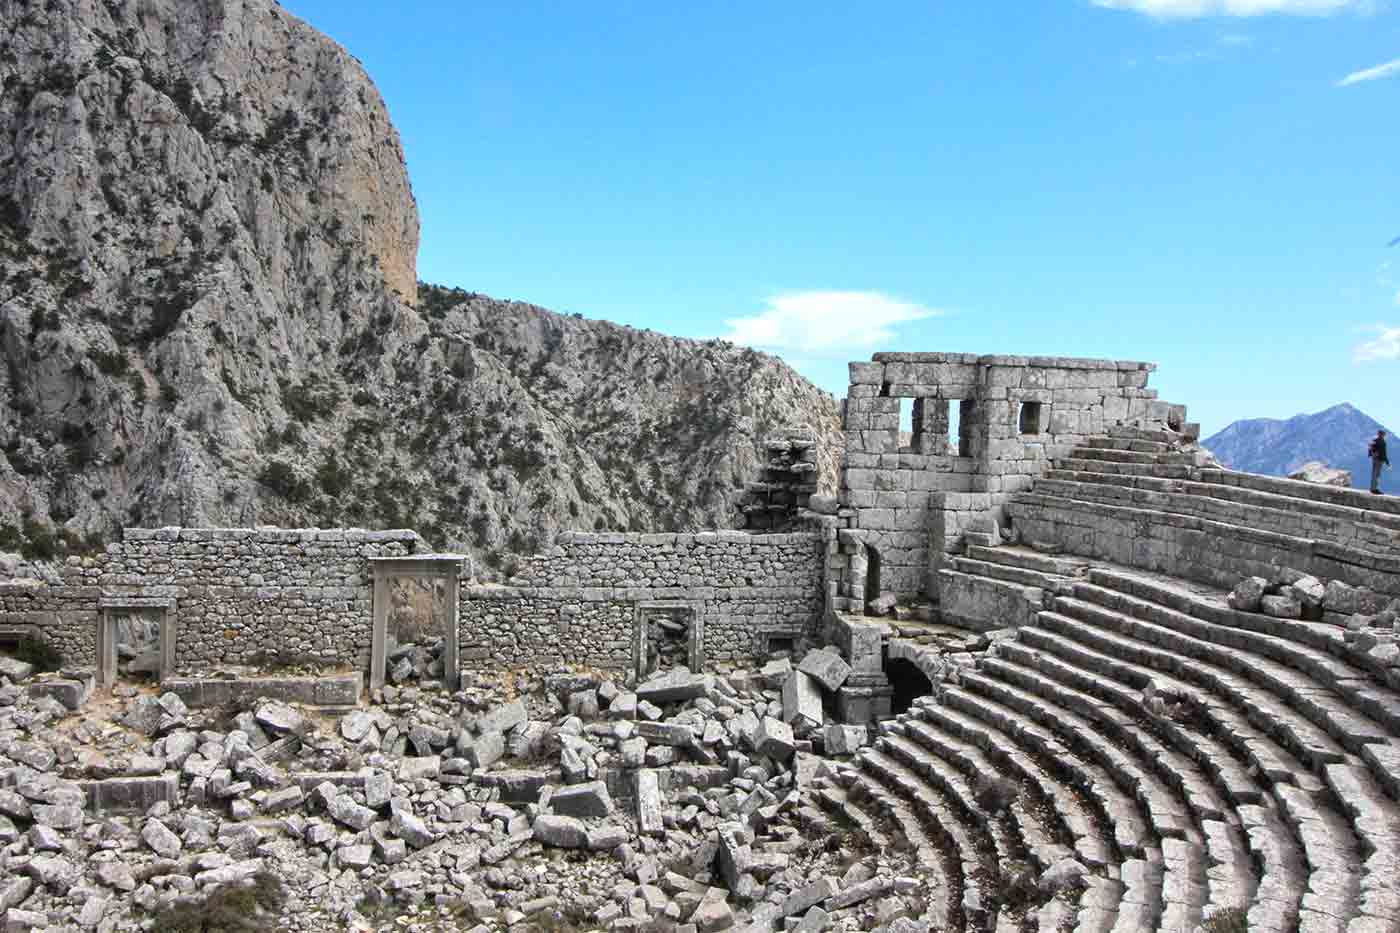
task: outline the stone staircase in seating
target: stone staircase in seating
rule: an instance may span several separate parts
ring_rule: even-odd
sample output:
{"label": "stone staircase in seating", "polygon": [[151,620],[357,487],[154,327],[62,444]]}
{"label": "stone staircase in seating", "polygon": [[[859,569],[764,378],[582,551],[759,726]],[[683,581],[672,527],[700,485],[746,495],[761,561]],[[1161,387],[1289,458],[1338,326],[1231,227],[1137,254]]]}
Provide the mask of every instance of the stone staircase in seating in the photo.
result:
{"label": "stone staircase in seating", "polygon": [[[1400,696],[1387,682],[1383,665],[1351,649],[1336,622],[1282,620],[1229,608],[1224,590],[1243,573],[1296,564],[1301,555],[1356,567],[1352,581],[1378,587],[1400,514],[1389,499],[1200,467],[1162,438],[1116,437],[1076,451],[1012,509],[1018,525],[1031,514],[1033,539],[1066,546],[1067,556],[1009,547],[971,548],[944,571],[1020,592],[1027,610],[1011,635],[946,671],[932,694],[885,724],[844,777],[845,795],[896,826],[947,883],[929,905],[928,921],[942,930],[1192,933],[1213,917],[1238,910],[1250,931],[1377,933],[1400,930]],[[1027,896],[1022,870],[1034,877],[1072,858],[1086,869],[1081,886]],[[1151,536],[1160,527],[1201,534],[1199,555],[1162,557],[1157,549],[1190,547]],[[1121,521],[1147,541],[1117,550]],[[1047,531],[1051,525],[1084,536],[1073,548]],[[1073,522],[1044,513],[1056,510],[1086,516]]]}

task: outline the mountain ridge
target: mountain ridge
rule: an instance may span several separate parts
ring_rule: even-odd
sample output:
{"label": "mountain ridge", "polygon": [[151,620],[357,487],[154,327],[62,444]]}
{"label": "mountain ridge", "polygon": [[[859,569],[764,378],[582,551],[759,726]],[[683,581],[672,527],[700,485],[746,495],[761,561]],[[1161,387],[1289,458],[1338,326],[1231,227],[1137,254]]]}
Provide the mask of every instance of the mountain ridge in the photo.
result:
{"label": "mountain ridge", "polygon": [[348,52],[269,0],[53,0],[41,6],[0,0],[0,449],[0,549],[48,559],[98,548],[124,525],[304,525],[418,528],[433,546],[467,550],[489,574],[506,575],[515,556],[545,548],[561,528],[660,531],[734,526],[743,483],[757,478],[768,432],[803,424],[824,444],[823,482],[833,484],[839,433],[838,404],[775,357],[723,343],[684,340],[417,282],[418,215],[398,135],[369,76]]}
{"label": "mountain ridge", "polygon": [[[1237,420],[1202,442],[1226,466],[1233,469],[1272,475],[1286,475],[1309,461],[1321,461],[1333,467],[1351,471],[1353,488],[1367,489],[1371,472],[1366,446],[1381,424],[1347,401],[1314,413],[1301,413],[1286,419],[1259,418]],[[1382,471],[1381,490],[1388,493],[1400,492],[1400,482],[1391,471]],[[1400,462],[1400,452],[1392,439],[1393,462]]]}

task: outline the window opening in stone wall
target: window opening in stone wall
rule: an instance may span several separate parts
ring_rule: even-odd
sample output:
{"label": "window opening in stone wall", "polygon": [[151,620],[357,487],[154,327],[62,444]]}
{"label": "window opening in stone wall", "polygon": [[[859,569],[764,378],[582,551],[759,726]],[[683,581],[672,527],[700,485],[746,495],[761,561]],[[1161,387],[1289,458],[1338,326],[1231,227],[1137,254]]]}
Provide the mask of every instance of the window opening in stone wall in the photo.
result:
{"label": "window opening in stone wall", "polygon": [[908,712],[917,698],[932,694],[933,688],[929,679],[913,662],[899,657],[885,660],[884,672],[894,692],[891,701],[891,713],[896,716]]}
{"label": "window opening in stone wall", "polygon": [[943,400],[944,410],[944,433],[946,445],[945,453],[958,456],[969,456],[963,449],[961,435],[964,400]]}
{"label": "window opening in stone wall", "polygon": [[414,680],[437,680],[443,677],[445,640],[442,621],[445,617],[446,581],[437,578],[391,577],[389,583],[390,603],[386,635],[388,678],[392,683],[399,684]]}
{"label": "window opening in stone wall", "polygon": [[1018,417],[1018,430],[1020,434],[1041,434],[1042,403],[1038,402],[1022,402]]}
{"label": "window opening in stone wall", "polygon": [[958,400],[955,419],[950,412],[950,441],[956,439],[957,456],[966,458],[974,456],[972,445],[972,436],[975,423],[975,401],[970,399]]}
{"label": "window opening in stone wall", "polygon": [[22,636],[18,633],[0,632],[0,655],[15,657],[19,655],[21,644]]}
{"label": "window opening in stone wall", "polygon": [[912,451],[915,440],[916,423],[914,419],[914,410],[915,400],[907,398],[899,398],[899,430],[897,447],[900,451],[907,452]]}
{"label": "window opening in stone wall", "polygon": [[117,671],[124,678],[141,678],[156,679],[160,674],[161,628],[164,609],[134,608],[129,610],[113,613],[114,619]]}
{"label": "window opening in stone wall", "polygon": [[766,657],[768,661],[794,657],[796,649],[795,637],[769,636],[766,643]]}

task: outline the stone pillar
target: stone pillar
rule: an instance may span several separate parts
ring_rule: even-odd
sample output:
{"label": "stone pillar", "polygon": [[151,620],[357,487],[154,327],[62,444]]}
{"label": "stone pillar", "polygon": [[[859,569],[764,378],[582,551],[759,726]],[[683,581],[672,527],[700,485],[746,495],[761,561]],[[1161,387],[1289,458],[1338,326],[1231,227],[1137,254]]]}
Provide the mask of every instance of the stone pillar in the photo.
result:
{"label": "stone pillar", "polygon": [[443,661],[444,665],[444,678],[447,688],[454,691],[459,688],[460,680],[459,651],[459,604],[460,588],[459,571],[457,567],[451,567],[445,575],[444,584],[446,588],[443,625],[444,647]]}
{"label": "stone pillar", "polygon": [[382,688],[386,682],[387,650],[387,622],[390,598],[389,589],[389,580],[376,568],[374,579],[370,687],[371,691]]}

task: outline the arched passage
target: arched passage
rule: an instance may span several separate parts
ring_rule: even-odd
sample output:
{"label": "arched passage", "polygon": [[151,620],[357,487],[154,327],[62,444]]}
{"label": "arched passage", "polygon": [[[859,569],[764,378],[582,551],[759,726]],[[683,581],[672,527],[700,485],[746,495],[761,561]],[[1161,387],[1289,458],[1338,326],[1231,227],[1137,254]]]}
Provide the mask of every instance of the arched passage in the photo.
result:
{"label": "arched passage", "polygon": [[898,715],[908,711],[916,698],[929,695],[933,692],[932,684],[926,675],[911,661],[901,658],[887,658],[884,663],[884,672],[894,692],[891,699],[892,713]]}
{"label": "arched passage", "polygon": [[880,597],[881,591],[881,555],[875,547],[866,544],[866,569],[864,599],[864,605],[867,610],[871,603]]}

